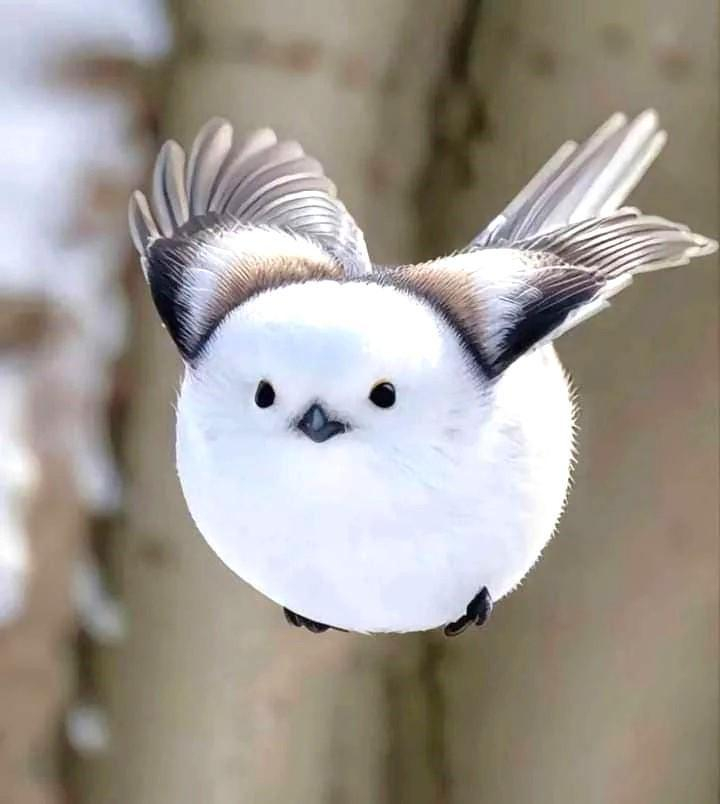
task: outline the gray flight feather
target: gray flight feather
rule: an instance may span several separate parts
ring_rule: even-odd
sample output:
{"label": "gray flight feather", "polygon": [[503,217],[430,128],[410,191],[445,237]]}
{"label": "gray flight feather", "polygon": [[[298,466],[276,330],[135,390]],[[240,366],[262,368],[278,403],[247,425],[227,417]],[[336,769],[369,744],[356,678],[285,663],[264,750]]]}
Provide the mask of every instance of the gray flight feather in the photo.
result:
{"label": "gray flight feather", "polygon": [[628,273],[632,274],[680,266],[688,263],[690,259],[712,253],[717,246],[714,241],[692,232],[685,226],[656,216],[644,215],[637,209],[625,207],[607,216],[588,220],[514,243],[512,247],[523,251],[548,253],[555,261],[558,257],[565,263],[594,269],[609,279]]}
{"label": "gray flight feather", "polygon": [[148,258],[148,250],[158,237],[184,236],[194,229],[207,228],[207,222],[236,229],[242,226],[271,226],[317,242],[343,269],[349,279],[371,273],[371,265],[362,233],[336,195],[336,189],[317,160],[308,157],[297,142],[280,142],[270,129],[258,130],[237,147],[232,145],[232,125],[216,117],[206,124],[195,139],[186,170],[184,152],[176,142],[168,141],[161,149],[154,168],[152,204],[148,204],[140,192],[131,197],[129,218],[133,241],[143,257]]}
{"label": "gray flight feather", "polygon": [[[226,121],[219,118],[213,118],[205,125],[193,144],[187,166],[186,191],[192,216],[205,215],[209,209],[210,199],[216,182],[221,173],[221,168],[232,146],[233,132],[232,126]],[[274,134],[270,131],[272,143],[276,141]]]}
{"label": "gray flight feather", "polygon": [[171,237],[188,219],[188,201],[185,189],[184,179],[185,165],[185,153],[176,142],[169,140],[163,146],[156,161],[153,176],[153,198],[155,202],[156,215],[159,229],[165,237]]}
{"label": "gray flight feather", "polygon": [[[161,236],[144,194],[135,190],[132,195],[129,210],[129,220],[131,237],[138,252],[143,253],[147,243],[157,239]],[[146,267],[144,259],[143,262],[143,271]]]}
{"label": "gray flight feather", "polygon": [[660,152],[666,140],[666,133],[659,129],[658,117],[654,110],[646,110],[630,121],[621,113],[614,114],[582,145],[572,142],[565,143],[516,197],[474,240],[470,247],[477,248],[510,243],[542,234],[556,228],[613,212],[622,204]]}

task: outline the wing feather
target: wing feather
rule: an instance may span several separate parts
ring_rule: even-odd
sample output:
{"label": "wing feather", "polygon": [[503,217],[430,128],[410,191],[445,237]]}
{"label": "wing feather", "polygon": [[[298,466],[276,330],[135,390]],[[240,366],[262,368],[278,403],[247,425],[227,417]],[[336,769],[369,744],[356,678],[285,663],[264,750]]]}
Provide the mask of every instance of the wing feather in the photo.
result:
{"label": "wing feather", "polygon": [[667,134],[660,129],[656,111],[649,109],[629,121],[623,113],[615,113],[581,145],[571,141],[564,144],[499,215],[475,238],[470,247],[477,248],[506,244],[533,237],[580,221],[613,213],[627,198],[664,146]]}
{"label": "wing feather", "polygon": [[272,129],[259,129],[238,145],[233,143],[233,127],[226,121],[215,117],[202,128],[192,145],[187,163],[183,149],[174,141],[165,142],[159,153],[153,171],[151,202],[140,191],[131,195],[129,210],[130,230],[161,316],[185,358],[195,355],[218,317],[226,314],[229,306],[240,304],[260,287],[273,286],[311,276],[363,277],[372,270],[363,235],[342,203],[336,198],[336,189],[317,160],[307,155],[296,141],[279,141]]}

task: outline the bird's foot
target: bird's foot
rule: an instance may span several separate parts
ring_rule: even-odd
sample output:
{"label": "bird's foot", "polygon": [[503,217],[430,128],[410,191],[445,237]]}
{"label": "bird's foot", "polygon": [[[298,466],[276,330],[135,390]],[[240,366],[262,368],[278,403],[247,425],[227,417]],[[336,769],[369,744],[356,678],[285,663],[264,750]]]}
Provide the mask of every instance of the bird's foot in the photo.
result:
{"label": "bird's foot", "polygon": [[447,636],[456,636],[462,633],[470,625],[482,626],[486,623],[493,609],[493,602],[487,588],[485,586],[469,604],[466,609],[466,613],[457,620],[445,626],[444,633]]}
{"label": "bird's foot", "polygon": [[305,628],[311,632],[316,634],[325,632],[331,628],[331,626],[316,622],[295,613],[287,608],[283,608],[284,615],[288,623],[293,626],[299,628]]}

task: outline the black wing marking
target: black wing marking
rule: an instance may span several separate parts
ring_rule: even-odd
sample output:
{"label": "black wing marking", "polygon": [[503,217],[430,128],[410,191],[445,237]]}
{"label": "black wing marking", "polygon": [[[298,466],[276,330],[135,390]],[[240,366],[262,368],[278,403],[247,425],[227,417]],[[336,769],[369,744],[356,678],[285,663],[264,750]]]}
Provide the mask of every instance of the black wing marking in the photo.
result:
{"label": "black wing marking", "polygon": [[613,296],[629,284],[637,273],[684,265],[694,258],[713,253],[718,248],[715,241],[693,233],[685,226],[626,208],[604,218],[597,218],[517,242],[513,247],[468,251],[419,266],[405,266],[383,272],[387,281],[393,282],[429,300],[453,322],[488,376],[496,376],[528,350],[556,338],[606,307]]}
{"label": "black wing marking", "polygon": [[497,249],[456,255],[420,265],[404,266],[383,272],[381,281],[416,295],[430,304],[458,333],[462,342],[487,378],[495,378],[515,360],[530,349],[573,325],[578,320],[607,306],[607,299],[629,282],[629,276],[608,280],[600,273],[582,268],[554,263],[552,255],[536,253],[529,255],[507,249]]}

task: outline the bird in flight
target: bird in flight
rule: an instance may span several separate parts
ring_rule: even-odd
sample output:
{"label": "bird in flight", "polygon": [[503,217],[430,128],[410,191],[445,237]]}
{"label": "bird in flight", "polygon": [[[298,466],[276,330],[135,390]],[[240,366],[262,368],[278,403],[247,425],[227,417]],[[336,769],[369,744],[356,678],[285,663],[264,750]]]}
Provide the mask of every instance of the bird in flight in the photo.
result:
{"label": "bird in flight", "polygon": [[214,118],[198,133],[187,158],[178,143],[167,141],[157,157],[150,201],[138,191],[130,199],[130,228],[157,311],[184,361],[184,375],[177,405],[177,469],[189,512],[209,545],[232,571],[284,608],[289,623],[317,633],[332,628],[369,633],[418,631],[442,627],[449,636],[485,622],[495,602],[512,591],[531,568],[555,530],[565,503],[573,458],[574,404],[552,343],[564,333],[600,311],[640,273],[679,266],[715,250],[717,244],[682,225],[622,205],[666,142],[654,110],[630,119],[615,113],[584,143],[566,142],[508,205],[469,245],[450,255],[419,264],[379,266],[371,262],[363,234],[320,164],[293,141],[282,141],[268,128],[236,143],[230,122]]}

